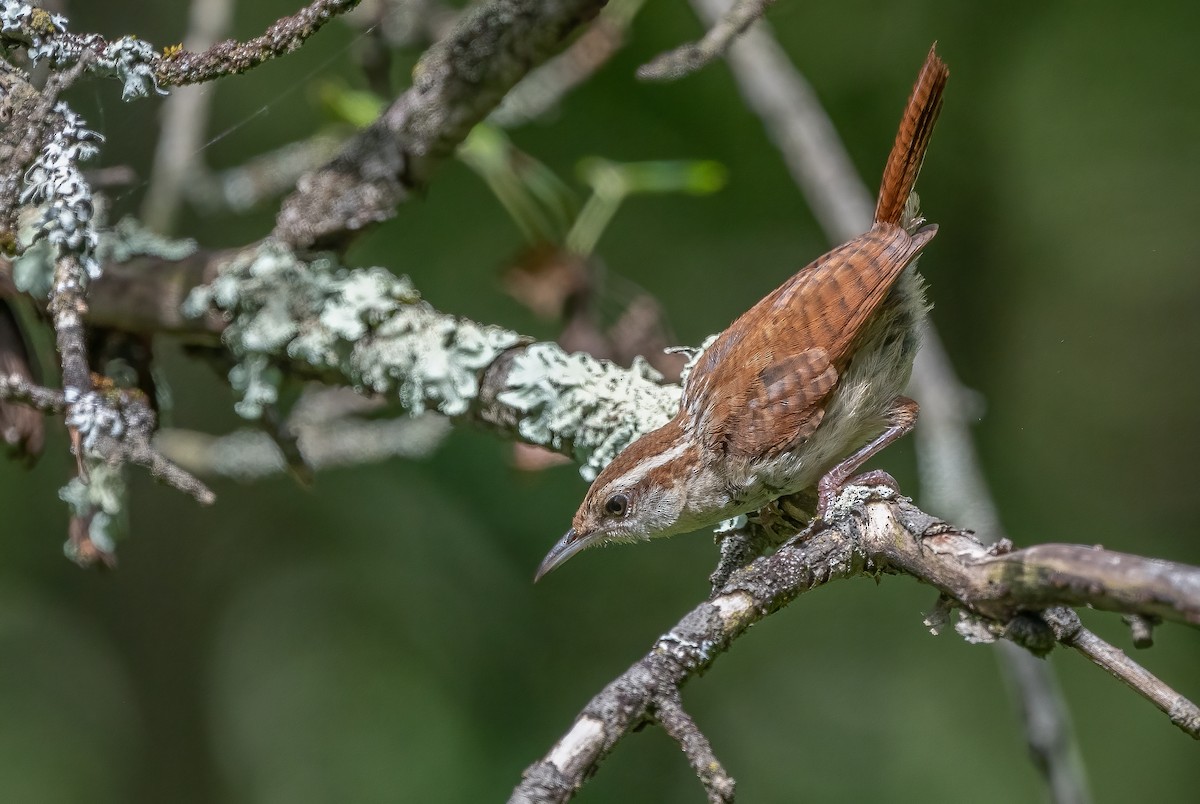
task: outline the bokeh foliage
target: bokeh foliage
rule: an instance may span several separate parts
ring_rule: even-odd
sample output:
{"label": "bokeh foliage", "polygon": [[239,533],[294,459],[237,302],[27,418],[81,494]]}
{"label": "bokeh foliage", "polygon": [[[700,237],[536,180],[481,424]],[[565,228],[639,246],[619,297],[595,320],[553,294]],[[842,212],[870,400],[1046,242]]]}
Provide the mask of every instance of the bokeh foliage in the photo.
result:
{"label": "bokeh foliage", "polygon": [[[510,468],[510,445],[464,428],[429,460],[323,473],[310,493],[282,479],[248,486],[217,482],[218,505],[207,510],[137,477],[131,528],[117,573],[82,572],[60,556],[66,516],[54,493],[70,468],[61,432],[34,473],[0,462],[0,525],[6,549],[0,568],[0,801],[154,802],[497,801],[562,732],[582,704],[702,596],[716,551],[704,535],[585,555],[534,588],[531,571],[566,524],[584,486],[570,467],[527,476]],[[813,83],[868,181],[877,177],[914,72],[934,38],[954,75],[920,188],[927,216],[943,228],[923,259],[939,325],[960,373],[986,402],[976,433],[1005,522],[1017,542],[1074,541],[1200,564],[1193,465],[1200,442],[1200,196],[1200,29],[1190,4],[878,2],[779,3],[769,16],[788,52]],[[1042,794],[991,651],[920,627],[934,594],[904,579],[839,584],[807,596],[754,631],[684,696],[748,801],[1037,801]],[[676,85],[639,85],[635,67],[701,30],[684,2],[656,0],[639,15],[629,46],[546,121],[511,132],[515,142],[565,177],[588,155],[616,160],[713,159],[728,168],[728,185],[716,195],[629,198],[597,246],[608,268],[662,299],[680,343],[698,343],[827,246],[763,130],[720,63]],[[546,338],[556,334],[499,291],[498,271],[521,245],[521,234],[476,175],[452,163],[416,202],[358,244],[350,259],[407,273],[437,307]],[[1054,654],[1098,802],[1193,802],[1200,781],[1197,748],[1153,709],[1076,656]],[[224,167],[308,134],[323,123],[311,84],[336,77],[355,87],[354,33],[335,23],[296,54],[218,86],[212,135],[237,127],[205,151],[208,163]],[[695,802],[703,795],[670,740],[652,728],[623,742],[579,800]],[[88,83],[71,98],[108,140],[101,160],[147,171],[155,114],[151,103],[121,104],[118,87]],[[72,3],[72,28],[170,43],[181,38],[188,3]],[[216,432],[237,426],[230,393],[211,372],[162,345],[180,424]],[[1168,625],[1142,660],[1193,699],[1200,695],[1200,641],[1193,630]],[[188,218],[182,229],[212,247],[246,242],[270,229],[271,210],[230,218]],[[236,33],[252,35],[295,1],[240,3]],[[919,498],[910,445],[900,445],[880,460]],[[1130,644],[1115,616],[1093,615],[1084,621],[1124,647]],[[136,210],[137,190],[119,203]]]}

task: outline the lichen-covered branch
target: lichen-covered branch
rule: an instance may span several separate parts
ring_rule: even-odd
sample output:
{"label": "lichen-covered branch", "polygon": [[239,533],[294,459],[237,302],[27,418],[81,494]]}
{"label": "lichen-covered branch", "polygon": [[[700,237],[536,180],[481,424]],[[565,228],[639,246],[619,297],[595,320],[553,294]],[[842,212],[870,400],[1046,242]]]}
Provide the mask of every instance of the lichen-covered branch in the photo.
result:
{"label": "lichen-covered branch", "polygon": [[451,417],[469,417],[512,432],[522,440],[562,452],[581,462],[583,475],[590,478],[637,436],[666,422],[678,407],[679,387],[659,384],[660,376],[643,360],[628,370],[583,354],[568,355],[554,343],[529,343],[514,332],[439,313],[422,301],[411,283],[380,268],[345,270],[327,256],[304,261],[272,240],[236,256],[206,285],[194,288],[184,309],[193,316],[224,319],[220,337],[238,361],[230,380],[242,396],[237,411],[253,420],[276,400],[281,366],[301,375],[320,378],[392,399],[413,414],[429,408]]}
{"label": "lichen-covered branch", "polygon": [[76,34],[67,30],[65,17],[17,0],[3,0],[0,9],[0,40],[6,46],[24,46],[33,62],[46,61],[60,69],[74,64],[90,53],[89,71],[118,78],[123,84],[123,97],[129,99],[164,93],[163,87],[207,82],[219,77],[244,72],[270,59],[293,51],[332,18],[355,7],[361,0],[314,0],[298,13],[276,21],[260,36],[243,43],[232,41],[221,42],[198,54],[175,47],[160,53],[150,44],[133,36],[126,36],[110,42],[98,34]]}
{"label": "lichen-covered branch", "polygon": [[[1056,625],[1062,610],[1051,606],[1046,621],[1027,611],[1045,607],[1055,599],[1054,588],[1039,582],[1042,556],[1024,551],[1001,555],[944,522],[927,515],[885,489],[846,488],[828,525],[805,533],[735,574],[720,593],[695,608],[655,642],[648,653],[594,697],[545,757],[527,769],[509,801],[515,804],[541,804],[570,800],[622,737],[652,718],[653,708],[667,690],[677,690],[710,667],[750,626],[783,607],[802,594],[830,582],[858,575],[906,574],[941,591],[947,604],[962,609],[959,631],[971,641],[990,641],[1003,637],[1034,645],[1038,634],[1045,639],[1037,648],[1048,650],[1057,640],[1093,659],[1121,653],[1111,646],[1100,652],[1096,635]],[[1126,671],[1117,675],[1164,712],[1191,737],[1200,738],[1200,709],[1144,671],[1141,683]],[[1095,602],[1102,603],[1104,583],[1120,586],[1146,569],[1147,559],[1131,562],[1108,554],[1111,561],[1092,562]],[[1179,621],[1192,622],[1190,613],[1200,607],[1200,591],[1186,592],[1200,575],[1200,568],[1172,565],[1169,589],[1182,593],[1173,608]],[[1013,576],[1004,590],[992,589],[997,561],[1018,562],[1031,571]],[[1093,548],[1058,545],[1058,549],[1088,551]],[[1079,601],[1068,592],[1061,602]],[[1097,662],[1112,671],[1112,662]],[[1134,663],[1125,656],[1122,668]]]}
{"label": "lichen-covered branch", "polygon": [[476,123],[484,119],[520,79],[559,50],[570,33],[599,12],[606,0],[491,0],[465,14],[450,34],[427,51],[414,70],[414,85],[393,102],[375,122],[352,139],[335,159],[299,182],[296,192],[285,201],[276,222],[275,237],[292,246],[303,249],[339,245],[348,236],[393,215],[395,207],[426,181],[434,169],[448,157]]}

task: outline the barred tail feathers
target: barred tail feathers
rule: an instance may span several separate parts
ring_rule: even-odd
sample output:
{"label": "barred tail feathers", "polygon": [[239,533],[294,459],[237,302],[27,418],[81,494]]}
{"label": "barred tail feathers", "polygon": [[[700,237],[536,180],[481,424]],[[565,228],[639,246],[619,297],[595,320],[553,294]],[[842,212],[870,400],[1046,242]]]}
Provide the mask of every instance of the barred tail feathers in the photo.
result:
{"label": "barred tail feathers", "polygon": [[937,54],[935,44],[929,52],[909,98],[895,141],[884,170],[874,221],[900,226],[905,205],[913,189],[941,107],[949,70]]}

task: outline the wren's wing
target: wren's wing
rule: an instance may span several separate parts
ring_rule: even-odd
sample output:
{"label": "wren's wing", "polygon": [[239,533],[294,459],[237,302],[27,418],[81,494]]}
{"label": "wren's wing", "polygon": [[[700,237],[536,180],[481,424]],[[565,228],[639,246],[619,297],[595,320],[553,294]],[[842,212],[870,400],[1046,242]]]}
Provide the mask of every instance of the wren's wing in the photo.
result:
{"label": "wren's wing", "polygon": [[688,380],[682,403],[691,425],[706,446],[735,456],[754,457],[775,455],[791,449],[810,436],[822,420],[828,398],[848,360],[855,338],[904,270],[937,231],[929,225],[911,235],[902,227],[903,209],[916,181],[942,101],[949,70],[931,47],[911,93],[885,168],[872,230],[812,262],[731,325],[706,352]]}
{"label": "wren's wing", "polygon": [[743,457],[770,457],[791,449],[809,437],[821,422],[829,394],[835,388],[857,335],[898,277],[937,230],[929,225],[912,236],[898,226],[878,224],[869,232],[819,258],[766,297],[730,326],[706,351],[689,378],[682,403],[708,448]]}

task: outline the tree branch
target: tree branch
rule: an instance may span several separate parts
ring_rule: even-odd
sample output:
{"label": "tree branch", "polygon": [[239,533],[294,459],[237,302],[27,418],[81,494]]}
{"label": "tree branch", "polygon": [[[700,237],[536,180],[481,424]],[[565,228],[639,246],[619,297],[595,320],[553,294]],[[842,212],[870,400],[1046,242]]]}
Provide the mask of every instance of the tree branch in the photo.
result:
{"label": "tree branch", "polygon": [[[655,643],[649,652],[597,695],[578,716],[574,725],[544,758],[527,769],[509,802],[561,802],[569,800],[621,738],[653,716],[653,708],[667,690],[676,690],[708,669],[749,627],[806,592],[830,582],[861,575],[906,574],[939,590],[953,605],[962,608],[968,628],[959,628],[975,641],[989,641],[1001,636],[1029,642],[1030,614],[1018,614],[1054,599],[1054,589],[1043,586],[1037,572],[1012,578],[1006,589],[989,591],[996,560],[1018,561],[1032,569],[1040,566],[1041,557],[1026,551],[996,556],[972,536],[918,510],[904,499],[890,499],[889,489],[846,488],[829,525],[800,535],[769,556],[736,573],[720,594],[693,609]],[[1200,709],[1142,670],[1140,678],[1126,669],[1137,665],[1126,657],[1119,663],[1112,660],[1114,648],[1098,649],[1094,635],[1056,626],[1061,609],[1045,612],[1048,621],[1033,620],[1048,637],[1047,649],[1058,639],[1109,670],[1154,702],[1191,736],[1200,738]],[[1149,560],[1130,562],[1122,559],[1091,564],[1107,581],[1142,572]],[[1200,596],[1192,594],[1178,600],[1174,610],[1190,611],[1200,604]],[[1200,569],[1175,565],[1179,575],[1200,580]],[[1057,544],[1057,548],[1086,551],[1090,548]],[[1166,595],[1183,587],[1173,585],[1158,591]],[[1096,587],[1095,603],[1103,601],[1103,590]],[[883,491],[885,499],[871,498]]]}
{"label": "tree branch", "polygon": [[29,381],[26,377],[16,374],[0,375],[0,399],[27,405],[36,410],[46,414],[56,414],[61,413],[66,409],[67,405],[64,395],[61,391],[41,387]]}
{"label": "tree branch", "polygon": [[181,49],[167,51],[154,66],[155,76],[159,86],[179,86],[208,82],[224,76],[243,73],[273,58],[292,52],[333,18],[356,7],[361,0],[313,0],[310,4],[294,15],[283,17],[270,25],[262,35],[243,42],[227,40],[215,44],[200,52]]}
{"label": "tree branch", "polygon": [[523,76],[556,52],[574,29],[600,12],[606,0],[493,0],[467,13],[448,36],[426,52],[414,70],[414,83],[370,126],[351,139],[335,159],[300,181],[296,191],[284,203],[276,222],[275,237],[300,250],[333,246],[368,226],[392,217],[395,207],[423,184],[477,123],[484,119]]}

